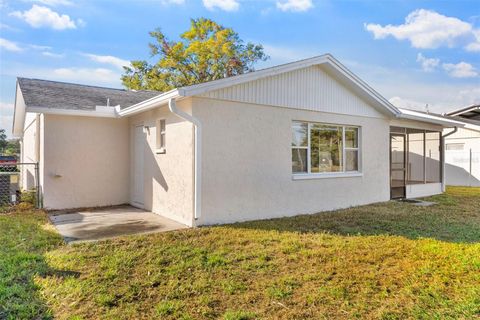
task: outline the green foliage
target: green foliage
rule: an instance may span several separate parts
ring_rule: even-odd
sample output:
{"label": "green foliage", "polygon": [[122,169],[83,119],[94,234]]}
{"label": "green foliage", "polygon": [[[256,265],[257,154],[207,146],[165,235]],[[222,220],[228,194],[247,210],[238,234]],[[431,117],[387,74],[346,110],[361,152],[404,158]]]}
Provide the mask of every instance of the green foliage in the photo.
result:
{"label": "green foliage", "polygon": [[224,27],[209,19],[201,18],[192,19],[190,29],[180,35],[180,41],[170,41],[160,29],[150,32],[150,36],[156,41],[149,44],[151,56],[160,58],[157,63],[151,64],[144,60],[136,60],[131,62],[132,67],[124,67],[125,72],[122,78],[123,85],[129,89],[167,91],[177,87],[191,85],[241,74],[254,70],[254,64],[259,61],[264,61],[269,58],[264,54],[262,45],[249,43],[245,44],[233,29]]}
{"label": "green foliage", "polygon": [[6,132],[5,134],[5,129],[0,129],[0,153],[3,153],[5,148],[6,148],[8,144],[7,137]]}
{"label": "green foliage", "polygon": [[256,318],[255,313],[251,312],[241,311],[227,311],[223,316],[223,320],[252,320]]}
{"label": "green foliage", "polygon": [[7,144],[4,150],[4,154],[7,155],[16,155],[20,154],[20,143],[18,139],[12,139],[7,141]]}

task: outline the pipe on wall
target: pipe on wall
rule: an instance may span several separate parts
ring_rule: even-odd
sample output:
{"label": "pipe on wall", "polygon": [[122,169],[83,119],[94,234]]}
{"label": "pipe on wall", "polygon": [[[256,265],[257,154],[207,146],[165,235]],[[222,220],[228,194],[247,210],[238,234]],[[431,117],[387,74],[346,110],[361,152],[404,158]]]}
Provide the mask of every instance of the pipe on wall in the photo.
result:
{"label": "pipe on wall", "polygon": [[453,130],[453,131],[450,132],[444,135],[442,135],[442,140],[441,144],[442,148],[442,156],[441,154],[442,160],[442,192],[445,192],[446,190],[446,176],[445,172],[446,168],[445,161],[445,149],[446,151],[445,142],[445,138],[456,133],[458,131],[458,127],[455,126]]}
{"label": "pipe on wall", "polygon": [[193,124],[194,128],[194,219],[196,220],[201,217],[201,161],[202,157],[201,150],[202,152],[201,143],[202,127],[201,123],[198,119],[191,115],[177,108],[175,99],[171,98],[168,102],[169,109],[172,113],[189,122]]}

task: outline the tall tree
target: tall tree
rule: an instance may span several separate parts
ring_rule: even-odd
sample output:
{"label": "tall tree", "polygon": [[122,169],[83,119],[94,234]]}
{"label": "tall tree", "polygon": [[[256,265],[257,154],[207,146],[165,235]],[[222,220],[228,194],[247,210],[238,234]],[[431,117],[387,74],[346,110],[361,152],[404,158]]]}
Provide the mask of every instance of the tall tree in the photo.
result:
{"label": "tall tree", "polygon": [[4,150],[8,144],[7,137],[6,132],[5,134],[5,129],[0,129],[0,153],[3,153],[4,151]]}
{"label": "tall tree", "polygon": [[201,18],[192,19],[190,29],[180,35],[180,41],[170,41],[160,29],[150,32],[150,36],[155,39],[155,43],[149,43],[151,56],[160,58],[156,64],[150,64],[144,60],[136,60],[131,62],[131,67],[124,67],[125,72],[122,76],[123,85],[130,89],[167,91],[174,88],[223,78],[245,73],[254,70],[254,64],[259,61],[264,61],[269,58],[263,51],[262,45],[250,43],[244,43],[233,29],[224,27],[209,19]]}

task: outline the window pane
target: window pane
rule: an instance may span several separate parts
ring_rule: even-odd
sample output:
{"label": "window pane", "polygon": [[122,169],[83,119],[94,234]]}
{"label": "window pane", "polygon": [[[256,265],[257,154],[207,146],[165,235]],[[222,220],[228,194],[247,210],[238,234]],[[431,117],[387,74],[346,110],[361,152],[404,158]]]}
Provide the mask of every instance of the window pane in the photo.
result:
{"label": "window pane", "polygon": [[446,144],[446,150],[464,150],[464,143],[448,143],[450,144]]}
{"label": "window pane", "polygon": [[358,128],[352,128],[347,127],[346,129],[345,127],[345,147],[348,148],[358,148]]}
{"label": "window pane", "polygon": [[[395,170],[396,169],[404,169],[405,167],[405,137],[402,135],[391,134],[391,169]],[[402,177],[402,181],[404,180]]]}
{"label": "window pane", "polygon": [[342,131],[341,127],[313,125],[311,127],[310,139],[311,155],[311,171],[315,173],[320,172],[336,172],[343,171],[343,162]]}
{"label": "window pane", "polygon": [[306,173],[307,171],[307,149],[299,149],[293,148],[292,151],[292,172],[295,173]]}
{"label": "window pane", "polygon": [[424,132],[420,130],[411,129],[407,129],[408,139],[408,163],[407,170],[408,174],[407,179],[407,184],[424,184]]}
{"label": "window pane", "polygon": [[432,183],[441,182],[441,177],[440,172],[441,174],[440,151],[440,132],[427,132],[426,135],[426,179],[427,183]]}
{"label": "window pane", "polygon": [[358,171],[358,151],[356,150],[347,150],[346,153],[346,171]]}
{"label": "window pane", "polygon": [[166,124],[165,119],[160,119],[156,121],[156,148],[159,149],[165,148],[165,136]]}
{"label": "window pane", "polygon": [[306,146],[308,145],[307,136],[307,132],[308,128],[307,123],[295,122],[293,122],[292,127],[292,146]]}

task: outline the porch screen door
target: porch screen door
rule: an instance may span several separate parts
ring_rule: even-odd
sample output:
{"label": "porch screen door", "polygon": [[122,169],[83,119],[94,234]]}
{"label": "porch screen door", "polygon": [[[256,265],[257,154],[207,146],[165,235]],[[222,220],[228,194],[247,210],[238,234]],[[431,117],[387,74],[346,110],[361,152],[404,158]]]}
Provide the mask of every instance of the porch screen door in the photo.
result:
{"label": "porch screen door", "polygon": [[406,194],[406,138],[405,134],[400,134],[392,133],[390,136],[390,177],[391,195],[391,199],[405,198]]}

